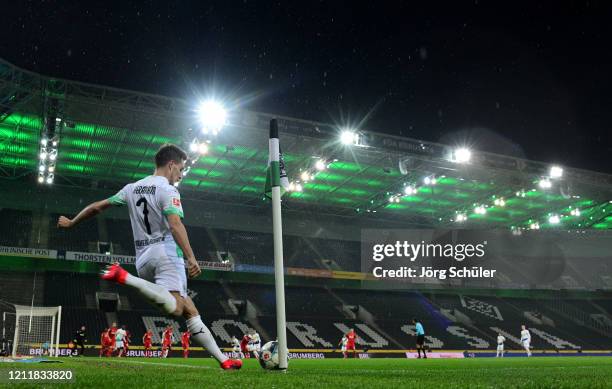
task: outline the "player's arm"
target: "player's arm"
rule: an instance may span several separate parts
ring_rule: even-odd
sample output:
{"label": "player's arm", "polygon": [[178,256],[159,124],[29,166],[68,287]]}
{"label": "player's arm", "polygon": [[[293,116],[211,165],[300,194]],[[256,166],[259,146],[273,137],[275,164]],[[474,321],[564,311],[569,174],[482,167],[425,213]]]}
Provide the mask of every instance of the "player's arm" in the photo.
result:
{"label": "player's arm", "polygon": [[178,214],[168,214],[167,217],[171,232],[175,241],[179,246],[188,262],[188,273],[191,278],[201,275],[201,270],[196,260],[188,239],[187,232]]}
{"label": "player's arm", "polygon": [[60,228],[70,228],[75,226],[83,221],[91,218],[101,213],[105,210],[111,206],[111,204],[108,199],[103,200],[92,203],[87,206],[82,210],[72,219],[70,219],[64,216],[60,216],[58,220],[57,227]]}

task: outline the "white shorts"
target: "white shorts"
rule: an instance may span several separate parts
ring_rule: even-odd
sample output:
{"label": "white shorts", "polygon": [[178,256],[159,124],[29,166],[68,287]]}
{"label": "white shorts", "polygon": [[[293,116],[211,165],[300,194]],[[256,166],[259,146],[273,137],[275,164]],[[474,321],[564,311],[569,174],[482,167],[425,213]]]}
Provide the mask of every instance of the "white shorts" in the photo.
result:
{"label": "white shorts", "polygon": [[341,351],[344,352],[346,352],[347,348],[346,345],[342,345],[341,347]]}
{"label": "white shorts", "polygon": [[124,344],[123,341],[118,341],[117,343],[116,341],[115,348],[115,349],[119,349],[123,348]]}
{"label": "white shorts", "polygon": [[526,340],[527,341],[522,341],[523,347],[525,348],[529,348],[530,346],[530,341]]}
{"label": "white shorts", "polygon": [[168,244],[163,243],[150,246],[142,253],[138,257],[136,261],[136,266],[139,277],[164,287],[169,291],[174,291],[179,292],[182,297],[187,297],[187,279],[185,263],[184,259],[176,255],[176,247],[174,243]]}
{"label": "white shorts", "polygon": [[504,344],[498,344],[497,349],[497,351],[504,351]]}

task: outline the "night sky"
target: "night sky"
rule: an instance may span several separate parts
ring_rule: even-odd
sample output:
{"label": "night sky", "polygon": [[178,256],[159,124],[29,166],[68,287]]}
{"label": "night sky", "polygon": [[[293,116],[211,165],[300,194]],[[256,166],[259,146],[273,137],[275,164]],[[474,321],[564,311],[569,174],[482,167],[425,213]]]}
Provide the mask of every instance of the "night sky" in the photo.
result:
{"label": "night sky", "polygon": [[371,1],[360,5],[354,1],[318,2],[308,0],[280,2],[252,1],[133,1],[40,2],[20,0],[5,4],[0,19],[0,56],[18,66],[51,76],[195,100],[213,93],[233,106],[328,122],[361,124],[364,129],[452,144],[467,143],[479,149],[612,173],[611,153],[612,71],[612,8],[603,1],[576,1],[544,3],[508,1],[430,2]]}

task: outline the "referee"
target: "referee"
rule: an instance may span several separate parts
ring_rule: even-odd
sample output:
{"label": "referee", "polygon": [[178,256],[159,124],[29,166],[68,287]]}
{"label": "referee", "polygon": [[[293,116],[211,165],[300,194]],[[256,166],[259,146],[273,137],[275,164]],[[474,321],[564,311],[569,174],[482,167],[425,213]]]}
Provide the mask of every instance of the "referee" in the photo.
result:
{"label": "referee", "polygon": [[421,350],[423,353],[423,358],[427,358],[426,352],[424,346],[425,334],[423,326],[418,319],[414,318],[413,321],[414,326],[415,324],[415,329],[417,337],[416,343],[416,347],[418,354],[418,358],[421,358]]}

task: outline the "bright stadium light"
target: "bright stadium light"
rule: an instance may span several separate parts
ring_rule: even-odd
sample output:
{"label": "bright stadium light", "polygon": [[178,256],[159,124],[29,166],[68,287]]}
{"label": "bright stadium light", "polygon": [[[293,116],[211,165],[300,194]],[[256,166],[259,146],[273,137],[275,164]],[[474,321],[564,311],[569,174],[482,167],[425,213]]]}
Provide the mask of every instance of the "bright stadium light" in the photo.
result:
{"label": "bright stadium light", "polygon": [[540,227],[539,223],[535,222],[529,225],[529,228],[532,230],[539,230],[540,228]]}
{"label": "bright stadium light", "polygon": [[458,148],[453,151],[451,160],[454,162],[459,163],[466,163],[470,161],[472,154],[470,150],[466,148],[462,147]]}
{"label": "bright stadium light", "polygon": [[43,175],[39,175],[38,177],[38,181],[39,183],[43,183],[44,181],[45,180]]}
{"label": "bright stadium light", "polygon": [[559,166],[552,166],[550,169],[550,177],[554,179],[559,178],[561,178],[563,175],[563,168],[562,168]]}
{"label": "bright stadium light", "polygon": [[190,151],[195,153],[196,152],[198,151],[198,144],[196,140],[194,140],[190,145]]}
{"label": "bright stadium light", "polygon": [[221,103],[213,100],[207,100],[200,104],[198,111],[198,116],[203,127],[202,131],[206,133],[212,132],[215,136],[219,132],[226,123],[227,117],[227,112]]}
{"label": "bright stadium light", "polygon": [[496,206],[503,207],[506,205],[505,200],[502,198],[496,198],[494,201],[494,205]]}
{"label": "bright stadium light", "polygon": [[203,142],[204,143],[200,143],[198,147],[198,152],[202,155],[207,154],[209,150],[209,147],[207,143]]}
{"label": "bright stadium light", "polygon": [[39,172],[41,172],[41,173],[45,171],[46,169],[45,165],[41,164],[40,166],[39,164]]}
{"label": "bright stadium light", "polygon": [[306,171],[305,171],[301,173],[300,177],[302,181],[306,182],[310,180],[311,178],[310,174]]}
{"label": "bright stadium light", "polygon": [[487,211],[485,207],[481,205],[482,206],[479,206],[475,207],[474,212],[477,214],[483,215],[486,214]]}
{"label": "bright stadium light", "polygon": [[573,216],[580,216],[581,214],[580,210],[577,208],[570,210],[570,214]]}
{"label": "bright stadium light", "polygon": [[318,159],[315,164],[315,168],[320,171],[322,171],[326,169],[327,167],[325,160],[321,159]]}
{"label": "bright stadium light", "polygon": [[548,189],[552,187],[552,185],[551,181],[547,178],[543,178],[538,182],[538,186],[543,189]]}
{"label": "bright stadium light", "polygon": [[394,195],[389,197],[389,202],[392,203],[398,203],[400,202],[400,198],[397,196]]}
{"label": "bright stadium light", "polygon": [[436,185],[437,183],[437,179],[434,177],[436,176],[428,176],[423,179],[425,185]]}
{"label": "bright stadium light", "polygon": [[39,154],[40,159],[44,161],[45,159],[46,161],[47,156],[47,152],[45,151],[41,151],[40,156]]}
{"label": "bright stadium light", "polygon": [[550,224],[559,224],[560,222],[560,217],[557,215],[551,215],[548,220]]}
{"label": "bright stadium light", "polygon": [[298,192],[302,192],[303,190],[303,188],[301,184],[297,183],[295,185],[295,191]]}
{"label": "bright stadium light", "polygon": [[50,165],[49,167],[48,165],[48,172],[53,173],[55,169],[55,166],[54,165]]}
{"label": "bright stadium light", "polygon": [[416,194],[417,191],[415,187],[411,186],[406,186],[404,189],[404,193],[409,196],[410,195]]}
{"label": "bright stadium light", "polygon": [[340,140],[343,145],[352,145],[357,144],[359,140],[359,136],[355,131],[347,129],[346,129],[342,131],[340,136]]}
{"label": "bright stadium light", "polygon": [[46,146],[48,141],[46,138],[43,138],[41,141],[41,145],[44,146]]}
{"label": "bright stadium light", "polygon": [[458,222],[463,222],[467,220],[467,218],[466,214],[462,213],[460,213],[456,215],[455,221]]}
{"label": "bright stadium light", "polygon": [[53,174],[49,174],[47,177],[46,182],[48,184],[52,184],[54,180],[54,176]]}

